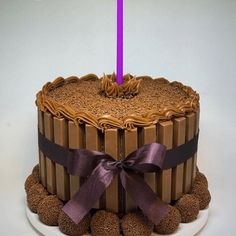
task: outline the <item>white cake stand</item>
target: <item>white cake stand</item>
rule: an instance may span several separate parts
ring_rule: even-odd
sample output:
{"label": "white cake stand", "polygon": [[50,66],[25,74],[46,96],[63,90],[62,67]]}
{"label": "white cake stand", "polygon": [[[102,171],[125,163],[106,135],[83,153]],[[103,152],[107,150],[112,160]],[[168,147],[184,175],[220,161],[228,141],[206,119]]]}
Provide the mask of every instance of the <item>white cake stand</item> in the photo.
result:
{"label": "white cake stand", "polygon": [[[193,236],[197,234],[205,225],[207,221],[209,212],[209,211],[208,207],[207,209],[200,211],[197,219],[194,221],[190,223],[183,224],[183,223],[180,224],[177,231],[173,234],[170,235],[173,236]],[[42,223],[39,219],[37,214],[31,212],[26,203],[25,207],[26,211],[26,214],[28,219],[32,225],[37,231],[46,236],[64,236],[66,235],[62,233],[57,226],[48,226]],[[160,236],[160,234],[153,233],[151,236]],[[83,235],[86,236],[90,236],[88,235]]]}

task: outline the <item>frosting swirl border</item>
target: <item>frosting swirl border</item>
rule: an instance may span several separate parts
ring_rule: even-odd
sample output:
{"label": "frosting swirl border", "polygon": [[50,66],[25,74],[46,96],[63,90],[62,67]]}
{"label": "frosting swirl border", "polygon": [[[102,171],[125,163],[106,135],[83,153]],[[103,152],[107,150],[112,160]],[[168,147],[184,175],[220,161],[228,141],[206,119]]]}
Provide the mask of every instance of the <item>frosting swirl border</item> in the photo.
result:
{"label": "frosting swirl border", "polygon": [[[60,104],[54,101],[49,100],[46,95],[52,90],[65,84],[78,82],[80,80],[99,80],[98,76],[94,74],[89,74],[79,78],[75,76],[71,76],[65,79],[61,77],[56,78],[53,82],[48,82],[43,86],[42,90],[37,93],[35,102],[38,108],[43,112],[49,111],[50,113],[59,118],[66,118],[72,121],[76,124],[82,124],[83,122],[91,125],[97,128],[102,130],[108,128],[114,128],[125,129],[129,130],[135,127],[143,127],[152,125],[157,123],[161,120],[169,120],[174,117],[180,117],[184,115],[189,112],[196,112],[199,108],[199,94],[190,87],[186,86],[179,82],[170,82],[164,78],[157,78],[158,83],[163,83],[178,87],[187,93],[189,97],[184,104],[180,104],[175,106],[168,106],[163,109],[151,110],[144,114],[139,116],[135,115],[130,115],[126,116],[123,120],[121,120],[110,115],[104,115],[97,118],[89,112],[81,111],[77,112],[68,106]],[[148,76],[139,76],[138,79],[154,79]]]}

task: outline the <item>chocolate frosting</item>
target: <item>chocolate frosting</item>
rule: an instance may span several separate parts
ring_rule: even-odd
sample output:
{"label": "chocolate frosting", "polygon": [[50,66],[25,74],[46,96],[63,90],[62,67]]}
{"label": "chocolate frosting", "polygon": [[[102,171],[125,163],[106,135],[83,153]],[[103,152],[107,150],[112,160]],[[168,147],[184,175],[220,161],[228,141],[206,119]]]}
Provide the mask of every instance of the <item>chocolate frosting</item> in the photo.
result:
{"label": "chocolate frosting", "polygon": [[168,120],[174,117],[184,116],[187,112],[196,112],[199,107],[199,95],[190,87],[184,85],[179,82],[170,82],[164,78],[153,79],[148,76],[140,76],[135,78],[139,82],[138,86],[140,90],[136,96],[129,99],[123,98],[112,98],[101,96],[101,80],[95,74],[89,74],[80,78],[72,76],[65,79],[60,77],[53,81],[46,83],[36,96],[36,104],[41,111],[48,111],[57,117],[64,117],[76,123],[86,123],[92,125],[97,128],[102,129],[112,127],[124,129],[131,129],[137,126],[141,127],[148,126],[155,124],[160,120]]}
{"label": "chocolate frosting", "polygon": [[105,96],[115,98],[119,97],[122,98],[130,98],[138,94],[140,85],[141,79],[136,79],[136,78],[129,75],[124,76],[124,83],[120,85],[119,86],[116,82],[116,77],[114,73],[110,76],[105,74],[101,80],[101,91]]}

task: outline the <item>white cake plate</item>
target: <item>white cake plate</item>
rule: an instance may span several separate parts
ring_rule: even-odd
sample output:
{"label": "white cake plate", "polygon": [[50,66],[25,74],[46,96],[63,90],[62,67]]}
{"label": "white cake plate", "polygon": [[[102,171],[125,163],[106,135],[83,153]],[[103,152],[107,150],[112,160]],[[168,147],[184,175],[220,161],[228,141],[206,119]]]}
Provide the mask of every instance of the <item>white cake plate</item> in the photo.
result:
{"label": "white cake plate", "polygon": [[[173,234],[169,234],[172,236],[193,236],[197,234],[205,225],[207,221],[209,212],[209,208],[206,209],[201,211],[200,211],[197,219],[193,222],[184,224],[182,223],[179,225],[178,230]],[[37,231],[46,236],[64,236],[66,235],[62,233],[57,226],[48,226],[42,223],[39,219],[37,214],[31,212],[26,203],[25,207],[26,211],[26,214],[28,219],[32,225]],[[153,233],[151,236],[160,236],[160,234]],[[87,234],[83,236],[91,236]]]}

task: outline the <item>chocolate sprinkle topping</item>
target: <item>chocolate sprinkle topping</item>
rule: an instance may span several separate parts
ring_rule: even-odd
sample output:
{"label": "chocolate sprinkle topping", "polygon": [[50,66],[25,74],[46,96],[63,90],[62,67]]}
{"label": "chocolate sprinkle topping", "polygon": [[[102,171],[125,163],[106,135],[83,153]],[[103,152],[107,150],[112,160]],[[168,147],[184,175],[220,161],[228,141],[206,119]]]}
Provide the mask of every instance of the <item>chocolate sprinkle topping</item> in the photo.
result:
{"label": "chocolate sprinkle topping", "polygon": [[75,112],[82,111],[89,112],[93,115],[98,118],[104,115],[110,115],[121,120],[130,115],[136,115],[141,116],[152,110],[161,110],[167,107],[173,106],[174,107],[184,104],[189,97],[189,94],[179,87],[169,83],[160,83],[160,81],[151,79],[142,79],[140,86],[140,92],[135,96],[129,99],[123,98],[114,98],[104,97],[100,92],[100,80],[90,81],[80,80],[75,83],[68,83],[58,87],[49,92],[47,96],[48,99],[62,105],[72,108]]}

